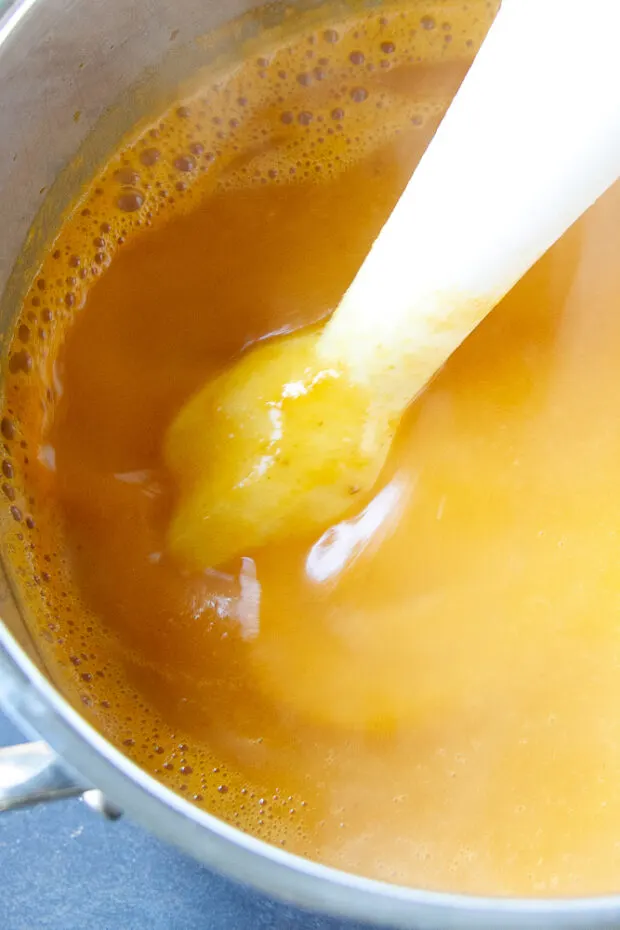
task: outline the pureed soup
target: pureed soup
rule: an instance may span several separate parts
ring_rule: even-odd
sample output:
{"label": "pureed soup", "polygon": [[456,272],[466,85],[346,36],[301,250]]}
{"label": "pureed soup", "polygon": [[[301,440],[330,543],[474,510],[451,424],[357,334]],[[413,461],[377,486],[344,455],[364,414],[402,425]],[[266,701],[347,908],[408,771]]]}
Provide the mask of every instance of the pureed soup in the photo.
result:
{"label": "pureed soup", "polygon": [[211,376],[259,339],[321,320],[336,306],[418,161],[490,23],[496,5],[473,1],[394,6],[322,22],[205,76],[198,90],[130,138],[86,189],[49,248],[27,294],[8,354],[2,434],[2,487],[8,513],[7,542],[48,672],[60,688],[111,741],[168,786],[240,828],[304,856],[376,878],[430,888],[494,894],[554,895],[617,891],[620,862],[620,382],[620,264],[620,188],[614,188],[554,247],[464,344],[410,410],[379,486],[340,524],[196,573],[173,561],[164,543],[176,490],[161,461],[165,431],[183,404]]}

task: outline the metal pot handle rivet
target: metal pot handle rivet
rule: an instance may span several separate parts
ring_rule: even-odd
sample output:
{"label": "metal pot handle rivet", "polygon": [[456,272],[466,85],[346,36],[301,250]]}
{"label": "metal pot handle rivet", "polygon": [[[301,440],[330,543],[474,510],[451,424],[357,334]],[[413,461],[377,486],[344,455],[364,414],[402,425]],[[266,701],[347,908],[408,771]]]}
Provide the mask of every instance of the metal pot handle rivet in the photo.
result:
{"label": "metal pot handle rivet", "polygon": [[43,740],[0,748],[0,813],[69,797],[82,797],[88,806],[108,819],[115,820],[122,816],[122,811],[104,797],[102,792],[85,785],[64,769],[58,758],[50,747]]}

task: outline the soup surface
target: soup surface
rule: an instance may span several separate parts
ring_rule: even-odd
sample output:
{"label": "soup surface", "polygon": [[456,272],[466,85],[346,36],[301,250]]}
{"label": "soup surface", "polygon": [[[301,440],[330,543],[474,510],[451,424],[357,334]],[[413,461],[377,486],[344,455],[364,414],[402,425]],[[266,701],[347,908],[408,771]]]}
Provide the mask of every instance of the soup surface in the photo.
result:
{"label": "soup surface", "polygon": [[379,486],[339,525],[198,573],[186,571],[166,553],[165,536],[176,490],[162,463],[162,438],[181,405],[211,376],[259,339],[320,321],[337,305],[427,144],[492,19],[496,4],[446,2],[391,6],[267,34],[232,65],[218,64],[161,118],[137,128],[68,214],[27,294],[9,352],[2,434],[8,546],[50,676],[107,737],[162,781],[240,828],[301,854],[368,876],[430,888],[501,894],[557,895],[618,890],[620,862],[620,313],[620,188],[614,188],[549,252],[472,336],[411,408]]}

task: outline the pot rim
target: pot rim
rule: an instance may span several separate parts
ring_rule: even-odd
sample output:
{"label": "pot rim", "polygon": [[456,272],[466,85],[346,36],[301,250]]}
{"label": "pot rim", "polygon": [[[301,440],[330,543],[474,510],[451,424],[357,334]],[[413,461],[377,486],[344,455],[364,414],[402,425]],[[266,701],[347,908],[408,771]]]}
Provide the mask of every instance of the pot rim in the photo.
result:
{"label": "pot rim", "polygon": [[[462,930],[496,930],[504,928],[540,930],[542,923],[558,930],[594,930],[595,926],[608,927],[610,919],[620,920],[620,894],[591,897],[546,899],[498,898],[414,889],[354,875],[287,852],[249,835],[187,801],[128,759],[87,722],[37,668],[0,619],[0,706],[31,738],[43,737],[67,765],[130,814],[140,825],[216,870],[290,904],[336,916],[419,930]],[[42,0],[10,0],[4,12],[0,9],[0,52],[19,24]],[[11,589],[11,595],[19,611],[19,600]]]}
{"label": "pot rim", "polygon": [[549,899],[500,898],[422,890],[364,878],[294,855],[249,835],[190,803],[128,759],[87,722],[40,672],[4,626],[0,622],[0,705],[29,735],[44,737],[70,767],[130,814],[142,826],[218,871],[286,902],[312,910],[317,908],[331,915],[378,922],[385,925],[422,930],[441,928],[486,930],[540,928],[542,920],[555,927],[593,929],[600,920],[609,928],[609,918],[620,919],[620,895]]}

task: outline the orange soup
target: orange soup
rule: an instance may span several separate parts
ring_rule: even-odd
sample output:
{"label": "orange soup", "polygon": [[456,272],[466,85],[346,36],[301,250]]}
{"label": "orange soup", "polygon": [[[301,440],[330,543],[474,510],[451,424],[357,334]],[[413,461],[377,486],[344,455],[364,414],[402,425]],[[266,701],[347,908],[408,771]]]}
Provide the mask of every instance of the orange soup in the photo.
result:
{"label": "orange soup", "polygon": [[170,423],[191,395],[256,341],[322,321],[337,305],[416,165],[492,20],[497,4],[445,1],[396,5],[306,24],[242,49],[235,66],[215,66],[169,109],[126,139],[68,214],[32,280],[9,349],[1,431],[8,542],[45,666],[53,680],[106,737],[168,786],[240,828],[299,854],[367,876],[432,889],[549,896],[617,891],[620,865],[620,313],[620,187],[613,188],[561,239],[457,352],[407,414],[379,485],[341,523],[197,573],[175,562],[165,545],[176,489],[163,464],[162,445]]}

